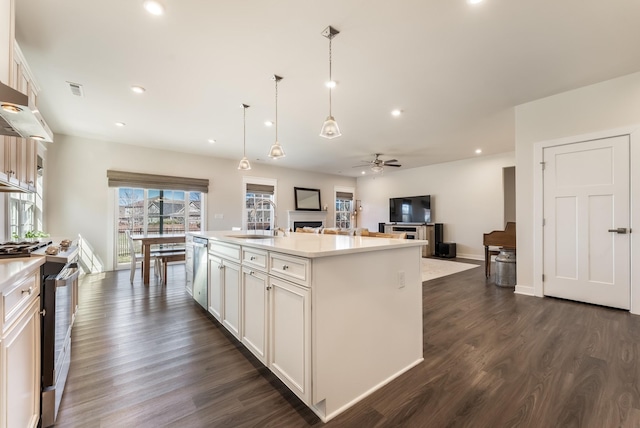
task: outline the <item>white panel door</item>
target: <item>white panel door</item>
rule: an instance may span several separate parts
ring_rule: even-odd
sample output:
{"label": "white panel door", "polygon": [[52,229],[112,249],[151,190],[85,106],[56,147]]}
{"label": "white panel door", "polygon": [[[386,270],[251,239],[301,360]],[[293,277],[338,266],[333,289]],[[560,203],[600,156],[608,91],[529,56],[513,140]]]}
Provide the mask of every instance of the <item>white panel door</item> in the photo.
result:
{"label": "white panel door", "polygon": [[544,260],[544,295],[602,305],[626,309],[630,309],[630,238],[628,233],[630,224],[629,163],[629,136],[620,136],[553,147],[544,149]]}

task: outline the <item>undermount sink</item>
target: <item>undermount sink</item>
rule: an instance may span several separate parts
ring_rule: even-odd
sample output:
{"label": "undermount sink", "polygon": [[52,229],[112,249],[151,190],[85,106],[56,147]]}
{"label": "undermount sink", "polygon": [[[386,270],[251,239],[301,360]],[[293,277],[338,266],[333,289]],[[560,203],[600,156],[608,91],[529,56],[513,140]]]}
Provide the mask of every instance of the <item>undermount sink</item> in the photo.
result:
{"label": "undermount sink", "polygon": [[266,235],[247,234],[245,234],[247,235],[229,235],[227,236],[231,238],[246,239],[270,239],[274,238],[274,236]]}

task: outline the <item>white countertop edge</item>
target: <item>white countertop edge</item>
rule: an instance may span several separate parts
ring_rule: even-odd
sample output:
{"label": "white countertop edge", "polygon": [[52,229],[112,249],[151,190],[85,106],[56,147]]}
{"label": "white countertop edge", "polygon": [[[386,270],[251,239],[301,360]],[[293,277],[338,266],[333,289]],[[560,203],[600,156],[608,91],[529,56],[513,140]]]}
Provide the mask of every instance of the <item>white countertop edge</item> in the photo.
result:
{"label": "white countertop edge", "polygon": [[45,257],[25,257],[23,258],[16,258],[0,259],[0,294],[4,293],[5,289],[28,277],[28,274],[45,263]]}
{"label": "white countertop edge", "polygon": [[[285,237],[281,236],[255,240],[240,238],[235,238],[231,235],[257,234],[244,231],[209,231],[205,232],[191,232],[190,235],[203,237],[212,240],[240,245],[242,246],[310,258],[315,258],[375,251],[382,251],[396,248],[418,247],[426,245],[429,241],[421,240],[415,240],[366,237],[356,236],[292,233]],[[311,250],[299,248],[305,241],[314,239],[324,240],[325,248],[318,250]],[[296,241],[301,243],[296,249]]]}

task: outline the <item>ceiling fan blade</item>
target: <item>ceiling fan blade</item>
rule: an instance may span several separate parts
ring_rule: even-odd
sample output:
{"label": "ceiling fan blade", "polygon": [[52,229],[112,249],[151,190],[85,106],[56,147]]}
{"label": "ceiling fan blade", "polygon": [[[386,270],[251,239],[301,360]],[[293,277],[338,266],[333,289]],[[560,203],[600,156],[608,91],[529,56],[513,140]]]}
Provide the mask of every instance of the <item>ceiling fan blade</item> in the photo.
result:
{"label": "ceiling fan blade", "polygon": [[390,163],[394,163],[399,161],[396,159],[391,159],[393,160],[388,160],[384,161],[385,166],[386,165]]}
{"label": "ceiling fan blade", "polygon": [[400,167],[403,165],[397,164],[386,164],[385,162],[384,166],[395,167]]}

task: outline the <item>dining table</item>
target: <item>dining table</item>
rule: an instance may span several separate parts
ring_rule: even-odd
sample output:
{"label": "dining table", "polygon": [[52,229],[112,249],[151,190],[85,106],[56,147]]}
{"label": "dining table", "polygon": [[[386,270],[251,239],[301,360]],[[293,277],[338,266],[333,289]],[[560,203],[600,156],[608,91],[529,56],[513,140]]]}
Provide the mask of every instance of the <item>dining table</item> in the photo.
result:
{"label": "dining table", "polygon": [[150,236],[138,235],[132,235],[132,239],[135,241],[140,241],[142,246],[143,262],[142,266],[143,284],[148,285],[150,281],[150,273],[151,247],[152,245],[171,244],[178,244],[186,242],[186,234],[163,234],[161,235],[154,235]]}

